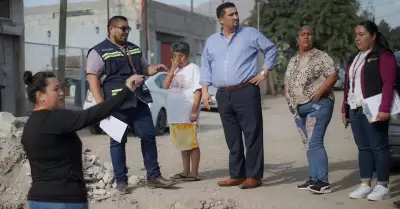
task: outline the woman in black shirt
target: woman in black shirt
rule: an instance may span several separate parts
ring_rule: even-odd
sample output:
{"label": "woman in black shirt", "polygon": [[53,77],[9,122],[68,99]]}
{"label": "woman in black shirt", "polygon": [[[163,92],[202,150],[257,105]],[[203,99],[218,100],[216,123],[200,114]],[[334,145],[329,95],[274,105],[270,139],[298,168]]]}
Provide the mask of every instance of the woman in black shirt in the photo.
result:
{"label": "woman in black shirt", "polygon": [[31,167],[32,185],[28,194],[28,204],[30,209],[53,209],[57,208],[80,209],[88,209],[87,192],[83,174],[82,151],[82,144],[76,131],[96,123],[109,116],[113,111],[118,110],[127,99],[131,96],[136,87],[143,82],[143,77],[138,75],[134,75],[127,79],[125,88],[120,93],[108,100],[85,110],[79,111],[75,111],[64,109],[64,93],[59,81],[52,72],[38,72],[33,77],[32,72],[28,71],[24,73],[24,81],[27,86],[28,99],[35,104],[34,110],[25,125],[21,141],[28,158]]}

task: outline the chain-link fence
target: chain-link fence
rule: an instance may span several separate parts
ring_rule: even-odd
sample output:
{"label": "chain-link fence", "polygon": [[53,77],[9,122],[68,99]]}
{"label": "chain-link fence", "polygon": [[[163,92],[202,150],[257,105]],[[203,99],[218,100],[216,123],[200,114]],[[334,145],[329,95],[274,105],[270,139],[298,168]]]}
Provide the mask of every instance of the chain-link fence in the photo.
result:
{"label": "chain-link fence", "polygon": [[[71,109],[78,109],[82,108],[88,86],[86,79],[85,73],[87,53],[88,49],[76,47],[66,47],[66,67],[65,71],[66,97],[66,108]],[[33,74],[40,71],[51,71],[58,75],[58,46],[56,45],[29,42],[25,42],[25,66],[26,70],[32,71]],[[28,110],[32,110],[32,104],[28,103]]]}

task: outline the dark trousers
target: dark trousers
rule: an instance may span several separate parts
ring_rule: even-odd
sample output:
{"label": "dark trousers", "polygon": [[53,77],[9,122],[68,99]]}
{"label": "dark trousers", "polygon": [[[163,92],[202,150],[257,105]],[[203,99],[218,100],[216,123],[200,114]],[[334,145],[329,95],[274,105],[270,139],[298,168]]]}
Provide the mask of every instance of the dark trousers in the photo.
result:
{"label": "dark trousers", "polygon": [[[159,166],[158,161],[158,156],[156,143],[155,139],[156,133],[154,125],[153,126],[152,116],[148,105],[138,100],[137,106],[133,108],[121,110],[114,114],[113,116],[128,124],[133,131],[141,140],[141,149],[145,168],[147,172],[147,180],[153,180],[159,178],[161,175]],[[127,131],[123,138],[121,143],[116,141],[111,138],[110,141],[110,152],[114,171],[114,175],[117,183],[128,183],[127,173],[126,158],[126,154],[125,145],[127,141]]]}
{"label": "dark trousers", "polygon": [[389,180],[390,166],[390,155],[388,143],[388,135],[389,121],[369,123],[368,120],[362,111],[362,108],[357,108],[359,109],[349,111],[349,116],[351,127],[355,141],[357,145],[358,149],[358,160],[359,164],[360,176],[362,181],[368,181],[372,180],[373,175],[374,167],[376,168],[377,178],[377,184],[384,185],[388,184]]}
{"label": "dark trousers", "polygon": [[[252,178],[259,179],[263,178],[264,168],[263,126],[260,90],[258,86],[249,85],[239,89],[228,91],[217,91],[216,98],[218,104],[218,108],[224,131],[227,145],[229,149],[229,170],[231,178]],[[246,150],[246,157],[245,159],[242,135],[244,134]]]}

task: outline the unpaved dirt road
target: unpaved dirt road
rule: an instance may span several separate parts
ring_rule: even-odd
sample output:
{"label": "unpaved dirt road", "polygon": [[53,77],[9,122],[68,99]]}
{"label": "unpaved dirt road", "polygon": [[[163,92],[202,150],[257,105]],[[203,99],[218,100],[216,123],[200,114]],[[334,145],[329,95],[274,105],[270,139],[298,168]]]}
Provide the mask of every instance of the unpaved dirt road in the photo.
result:
{"label": "unpaved dirt road", "polygon": [[[134,198],[140,204],[140,208],[148,208],[159,209],[170,208],[171,204],[179,200],[194,198],[201,200],[205,200],[212,197],[226,199],[231,198],[236,199],[241,209],[331,209],[356,209],[360,208],[367,209],[381,209],[392,208],[392,201],[400,197],[400,179],[398,175],[392,174],[391,183],[392,199],[379,202],[370,202],[366,200],[349,200],[348,195],[359,183],[357,167],[357,150],[352,138],[350,130],[344,128],[340,121],[340,103],[342,99],[342,92],[336,92],[336,103],[332,120],[326,134],[326,148],[328,152],[330,167],[329,177],[333,187],[333,193],[324,195],[315,195],[308,192],[296,190],[295,186],[308,178],[307,164],[304,149],[291,115],[283,98],[265,98],[263,111],[264,125],[265,169],[262,187],[250,190],[241,190],[237,187],[227,188],[220,188],[216,185],[217,181],[228,177],[228,153],[218,112],[201,112],[201,125],[200,144],[202,156],[200,170],[203,181],[179,184],[176,189],[165,190],[161,189],[151,189],[144,187],[134,189],[128,198]],[[159,160],[163,175],[168,177],[172,174],[181,171],[181,161],[180,154],[170,143],[168,133],[164,136],[157,137]],[[127,146],[127,158],[130,175],[145,176],[144,166],[143,166],[139,139],[135,137],[130,137]],[[102,161],[110,161],[109,152],[109,141],[107,136],[92,136],[86,131],[80,132],[85,148],[91,149],[93,154],[98,155]],[[128,204],[123,204],[118,202],[95,203],[91,204],[90,208],[135,208]]]}

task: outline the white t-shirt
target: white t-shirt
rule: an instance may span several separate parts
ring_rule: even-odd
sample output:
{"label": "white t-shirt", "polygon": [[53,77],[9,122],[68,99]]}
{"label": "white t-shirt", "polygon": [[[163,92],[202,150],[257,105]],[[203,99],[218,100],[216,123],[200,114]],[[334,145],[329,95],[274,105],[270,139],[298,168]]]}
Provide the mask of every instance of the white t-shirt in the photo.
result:
{"label": "white t-shirt", "polygon": [[[361,72],[364,65],[366,56],[369,54],[369,51],[363,51],[365,52],[360,52],[355,58],[349,70],[349,85],[350,83],[349,89],[348,100],[351,99],[352,95],[353,94],[353,96],[355,100],[357,106],[361,105],[364,98],[363,97],[361,83]],[[353,82],[353,76],[354,78],[354,85],[355,83],[354,91],[354,95],[352,92],[353,92],[352,84]]]}
{"label": "white t-shirt", "polygon": [[[167,111],[168,123],[192,123],[190,120],[194,99],[194,94],[196,90],[201,89],[201,85],[199,84],[200,78],[200,67],[195,64],[191,63],[185,67],[180,69],[176,69],[168,91],[167,102]],[[200,112],[200,106],[198,109],[198,115]]]}

